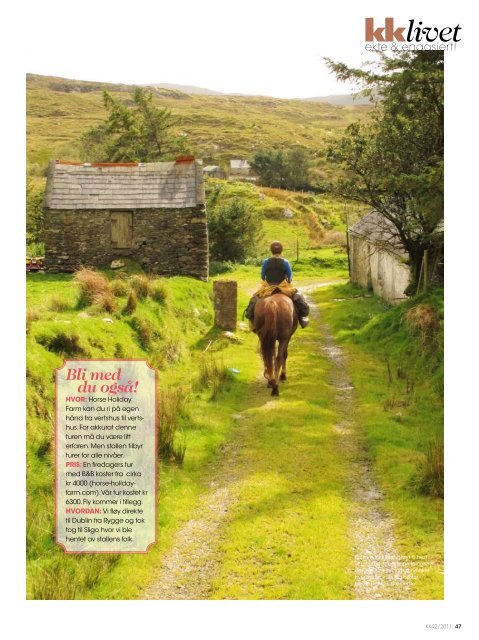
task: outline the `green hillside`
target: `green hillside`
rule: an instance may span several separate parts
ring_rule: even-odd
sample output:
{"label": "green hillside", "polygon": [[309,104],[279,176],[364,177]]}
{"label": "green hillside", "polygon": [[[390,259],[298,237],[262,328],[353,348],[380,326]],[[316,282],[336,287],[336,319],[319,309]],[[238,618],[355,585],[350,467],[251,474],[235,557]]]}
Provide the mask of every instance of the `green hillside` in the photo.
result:
{"label": "green hillside", "polygon": [[[320,174],[327,175],[328,169],[322,155],[328,143],[349,123],[366,115],[369,107],[364,105],[336,106],[324,103],[270,98],[221,95],[190,95],[176,90],[153,88],[157,103],[170,108],[180,119],[179,132],[187,136],[192,152],[207,163],[227,164],[232,157],[249,157],[261,147],[302,145],[315,153]],[[102,101],[102,92],[106,90],[123,95],[127,101],[134,86],[72,80],[28,74],[27,80],[27,160],[32,172],[41,172],[51,159],[61,158],[75,159],[77,152],[74,143],[84,131],[101,121],[106,116]]]}

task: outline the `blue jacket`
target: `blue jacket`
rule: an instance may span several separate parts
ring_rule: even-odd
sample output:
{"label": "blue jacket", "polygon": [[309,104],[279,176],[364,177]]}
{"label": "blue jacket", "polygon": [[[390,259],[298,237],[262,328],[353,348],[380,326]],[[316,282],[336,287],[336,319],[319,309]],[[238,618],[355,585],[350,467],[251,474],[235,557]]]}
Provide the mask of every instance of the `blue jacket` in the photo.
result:
{"label": "blue jacket", "polygon": [[[291,267],[289,261],[283,258],[274,258],[282,261],[282,266],[285,272],[287,280],[290,282],[292,281],[293,275]],[[266,258],[263,262],[261,270],[261,279],[264,280],[266,279],[266,269],[270,258]]]}

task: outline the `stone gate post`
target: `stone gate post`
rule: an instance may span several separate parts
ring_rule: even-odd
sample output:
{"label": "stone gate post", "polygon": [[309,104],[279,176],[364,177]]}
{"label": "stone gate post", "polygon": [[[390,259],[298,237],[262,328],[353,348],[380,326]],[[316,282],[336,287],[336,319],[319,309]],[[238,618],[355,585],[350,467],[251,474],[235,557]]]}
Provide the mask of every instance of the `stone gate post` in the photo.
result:
{"label": "stone gate post", "polygon": [[223,330],[236,331],[237,309],[237,282],[232,280],[218,280],[213,282],[214,307],[215,319],[215,326]]}

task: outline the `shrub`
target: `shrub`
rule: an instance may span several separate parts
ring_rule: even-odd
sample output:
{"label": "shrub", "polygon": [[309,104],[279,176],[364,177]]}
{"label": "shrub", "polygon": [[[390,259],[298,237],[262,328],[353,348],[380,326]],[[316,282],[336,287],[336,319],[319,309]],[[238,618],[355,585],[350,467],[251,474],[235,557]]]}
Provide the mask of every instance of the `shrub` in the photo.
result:
{"label": "shrub", "polygon": [[229,261],[243,262],[245,258],[256,254],[256,246],[262,230],[262,220],[256,211],[239,198],[234,198],[230,201],[210,210],[209,221],[210,255],[214,261]]}
{"label": "shrub", "polygon": [[165,283],[160,281],[156,281],[151,287],[150,295],[153,300],[161,304],[165,302],[168,296],[168,289]]}
{"label": "shrub", "polygon": [[[32,495],[33,492],[27,492],[26,509],[26,550],[28,559],[36,558],[44,553],[44,539],[40,532],[50,532],[54,526],[54,498],[53,493],[49,493],[42,491]],[[48,438],[53,442],[53,435],[48,434]]]}
{"label": "shrub", "polygon": [[162,359],[168,363],[176,362],[176,361],[180,360],[183,352],[183,343],[180,336],[169,336],[163,344],[161,350],[161,355]]}
{"label": "shrub", "polygon": [[199,361],[199,386],[208,388],[210,391],[210,399],[214,400],[227,381],[232,379],[231,373],[223,363],[219,363],[217,359],[211,354],[204,354]]}
{"label": "shrub", "polygon": [[253,171],[260,177],[261,184],[269,187],[296,190],[305,189],[310,189],[310,176],[311,160],[309,152],[303,147],[295,146],[285,151],[282,149],[267,149],[259,150],[250,163]]}
{"label": "shrub", "polygon": [[65,301],[55,296],[50,299],[49,306],[50,310],[53,311],[58,312],[62,312],[66,311],[70,309],[70,305]]}
{"label": "shrub", "polygon": [[209,272],[211,276],[213,276],[233,271],[235,267],[234,263],[229,261],[225,262],[218,261],[212,260],[214,261],[210,261],[209,268]]}
{"label": "shrub", "polygon": [[415,335],[416,334],[424,345],[429,344],[437,333],[440,327],[440,318],[438,312],[433,306],[426,304],[418,304],[410,308],[405,315],[406,323]]}
{"label": "shrub", "polygon": [[128,294],[130,289],[127,282],[125,280],[117,279],[111,283],[111,289],[114,296],[119,297],[126,297]]}
{"label": "shrub", "polygon": [[420,465],[416,485],[419,492],[432,497],[444,498],[444,443],[441,438],[437,437],[427,444],[426,452]]}
{"label": "shrub", "polygon": [[142,275],[135,275],[131,280],[131,284],[132,288],[136,291],[138,298],[143,299],[148,297],[151,291],[151,281],[148,276]]}
{"label": "shrub", "polygon": [[116,344],[115,342],[114,357],[117,358],[124,358],[125,356],[125,351],[123,346],[121,343],[117,342]]}
{"label": "shrub", "polygon": [[39,319],[39,314],[37,310],[31,308],[27,308],[26,313],[26,333],[29,334],[31,329],[32,322],[33,322]]}
{"label": "shrub", "polygon": [[173,460],[179,464],[182,464],[185,456],[186,446],[184,438],[179,431],[181,421],[185,414],[186,407],[188,402],[188,394],[186,389],[182,388],[166,388],[158,390],[158,451],[159,457],[165,460]]}
{"label": "shrub", "polygon": [[344,232],[336,230],[332,230],[330,231],[326,231],[324,237],[321,242],[321,246],[342,246],[342,247],[346,246],[346,235]]}
{"label": "shrub", "polygon": [[135,316],[132,320],[131,324],[133,328],[136,332],[139,338],[142,347],[147,351],[151,345],[151,342],[154,335],[154,327],[152,322],[148,318]]}
{"label": "shrub", "polygon": [[39,336],[36,338],[37,342],[46,348],[50,351],[67,356],[87,355],[80,343],[80,338],[78,334],[68,334],[62,331],[53,336]]}
{"label": "shrub", "polygon": [[127,314],[131,314],[135,312],[137,307],[137,304],[138,300],[136,291],[132,288],[128,296],[127,302],[123,310],[123,313]]}
{"label": "shrub", "polygon": [[307,211],[305,215],[306,220],[308,227],[308,232],[311,246],[316,247],[320,246],[322,242],[325,235],[325,231],[316,214],[311,211]]}
{"label": "shrub", "polygon": [[[45,187],[28,177],[26,185],[26,236],[28,245],[43,243],[44,237],[44,221],[43,204]],[[38,253],[35,255],[44,255]]]}
{"label": "shrub", "polygon": [[39,567],[35,572],[32,582],[32,599],[37,600],[67,600],[74,599],[77,590],[76,581],[72,579],[72,576],[65,563],[63,556],[54,559],[56,560],[48,567]]}
{"label": "shrub", "polygon": [[110,289],[102,292],[95,295],[93,299],[94,304],[98,306],[100,309],[105,311],[109,313],[113,313],[116,309],[117,304],[113,293]]}
{"label": "shrub", "polygon": [[45,254],[45,247],[43,242],[28,242],[26,248],[26,252],[28,256],[44,256]]}
{"label": "shrub", "polygon": [[98,583],[104,574],[111,570],[119,561],[121,555],[115,554],[110,555],[105,555],[89,556],[82,565],[83,583],[84,587],[88,590],[93,589]]}
{"label": "shrub", "polygon": [[109,281],[106,276],[92,269],[84,267],[80,267],[75,273],[74,278],[80,287],[80,296],[78,302],[78,306],[86,306],[94,303],[94,297],[111,291],[111,286]]}

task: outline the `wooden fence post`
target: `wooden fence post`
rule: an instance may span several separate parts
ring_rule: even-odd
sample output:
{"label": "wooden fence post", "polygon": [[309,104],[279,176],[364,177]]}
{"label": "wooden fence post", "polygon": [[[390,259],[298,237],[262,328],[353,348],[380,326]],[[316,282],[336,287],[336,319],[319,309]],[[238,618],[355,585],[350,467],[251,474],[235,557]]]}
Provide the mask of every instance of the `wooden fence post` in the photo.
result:
{"label": "wooden fence post", "polygon": [[237,282],[232,280],[218,280],[213,282],[214,307],[215,319],[215,326],[223,330],[236,331],[237,311]]}
{"label": "wooden fence post", "polygon": [[429,253],[427,249],[425,249],[424,252],[423,259],[424,263],[423,276],[423,288],[425,292],[428,286],[428,267]]}

